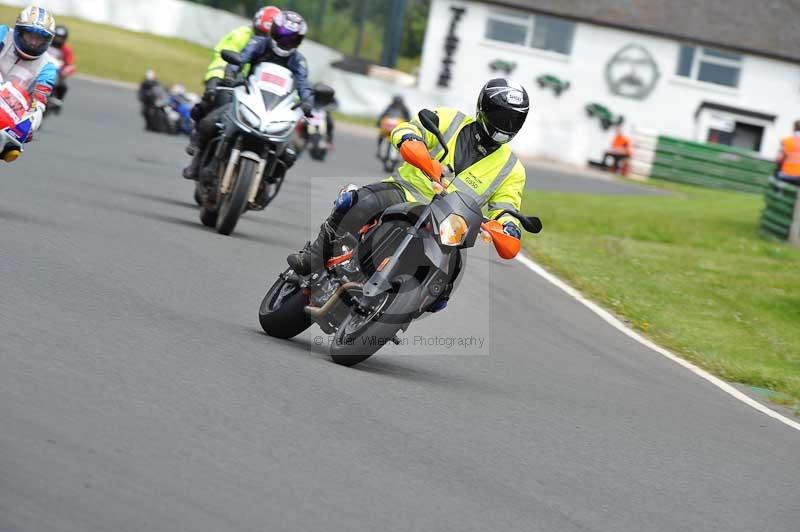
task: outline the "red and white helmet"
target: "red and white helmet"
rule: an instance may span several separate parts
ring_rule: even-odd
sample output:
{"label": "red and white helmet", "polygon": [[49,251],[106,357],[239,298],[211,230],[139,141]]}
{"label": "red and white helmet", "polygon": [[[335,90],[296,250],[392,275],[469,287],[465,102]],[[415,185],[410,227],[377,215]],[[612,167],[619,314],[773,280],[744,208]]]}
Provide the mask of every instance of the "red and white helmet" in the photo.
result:
{"label": "red and white helmet", "polygon": [[269,35],[273,19],[282,12],[279,8],[269,5],[271,6],[266,6],[258,10],[254,16],[253,21],[253,28],[256,34],[261,35]]}

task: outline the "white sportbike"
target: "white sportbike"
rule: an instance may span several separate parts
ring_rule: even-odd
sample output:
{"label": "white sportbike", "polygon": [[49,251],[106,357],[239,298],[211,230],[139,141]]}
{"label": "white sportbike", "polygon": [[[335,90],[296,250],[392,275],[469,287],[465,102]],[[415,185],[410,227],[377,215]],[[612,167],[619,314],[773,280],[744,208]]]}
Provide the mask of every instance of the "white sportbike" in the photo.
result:
{"label": "white sportbike", "polygon": [[[215,228],[219,233],[227,235],[232,233],[241,215],[248,209],[262,210],[275,198],[282,184],[284,162],[281,157],[289,146],[295,133],[295,127],[302,114],[299,108],[302,103],[296,95],[293,74],[287,69],[274,63],[264,62],[254,67],[250,74],[233,88],[219,88],[232,92],[232,103],[216,137],[207,145],[203,153],[197,191],[200,202],[200,219],[204,225]],[[240,54],[226,50],[221,55],[228,63],[241,65]],[[326,86],[316,91],[333,90]]]}

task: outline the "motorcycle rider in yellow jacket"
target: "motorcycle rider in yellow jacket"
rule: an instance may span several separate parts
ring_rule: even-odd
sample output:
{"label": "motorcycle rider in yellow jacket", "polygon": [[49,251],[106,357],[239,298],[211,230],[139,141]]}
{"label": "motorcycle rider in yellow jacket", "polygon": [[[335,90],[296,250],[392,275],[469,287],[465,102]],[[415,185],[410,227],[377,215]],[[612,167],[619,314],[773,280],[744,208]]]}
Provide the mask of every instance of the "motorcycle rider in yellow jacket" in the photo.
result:
{"label": "motorcycle rider in yellow jacket", "polygon": [[[477,115],[473,118],[455,109],[445,108],[436,109],[439,125],[449,149],[448,157],[441,163],[452,168],[457,176],[448,186],[448,191],[457,190],[472,195],[480,205],[488,209],[490,219],[506,209],[520,210],[526,177],[524,168],[507,144],[521,130],[529,110],[529,98],[524,88],[517,83],[503,78],[491,79],[482,89],[478,98]],[[432,182],[422,171],[407,163],[401,166],[393,176],[381,182],[360,187],[350,185],[341,191],[334,203],[334,209],[322,225],[318,237],[302,250],[287,257],[288,265],[300,275],[307,275],[322,268],[323,262],[328,256],[331,243],[347,233],[355,234],[364,225],[376,219],[389,207],[397,203],[412,202],[429,203],[435,194]],[[400,123],[392,133],[392,143],[398,150],[404,142],[424,142],[432,158],[438,159],[443,151],[434,135],[423,128],[416,120]],[[505,215],[498,220],[506,233],[516,238],[521,238],[519,223],[515,218]]]}
{"label": "motorcycle rider in yellow jacket", "polygon": [[282,11],[274,6],[267,6],[258,10],[254,16],[252,25],[238,27],[227,34],[216,44],[212,51],[212,59],[204,77],[205,89],[202,100],[192,108],[192,117],[195,122],[199,122],[203,118],[215,107],[217,87],[224,78],[227,63],[221,56],[222,51],[229,50],[241,53],[255,35],[268,35],[274,17]]}

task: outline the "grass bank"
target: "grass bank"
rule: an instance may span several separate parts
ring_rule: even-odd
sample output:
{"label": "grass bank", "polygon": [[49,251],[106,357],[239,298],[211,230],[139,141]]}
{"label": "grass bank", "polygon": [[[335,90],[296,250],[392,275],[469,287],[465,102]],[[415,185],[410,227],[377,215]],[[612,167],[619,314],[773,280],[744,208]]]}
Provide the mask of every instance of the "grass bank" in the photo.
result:
{"label": "grass bank", "polygon": [[[68,26],[70,30],[70,42],[74,48],[79,73],[125,82],[139,83],[148,69],[154,69],[165,84],[181,83],[191,91],[202,92],[202,80],[211,57],[209,49],[183,40],[124,30],[69,17],[57,16],[57,22]],[[334,113],[337,120],[374,127],[374,119],[338,113]],[[13,24],[20,8],[0,5],[0,23]]]}
{"label": "grass bank", "polygon": [[[70,42],[74,47],[78,71],[82,73],[120,81],[138,83],[143,79],[145,71],[152,68],[166,84],[181,83],[191,90],[200,91],[202,84],[202,79],[210,59],[210,50],[183,40],[124,30],[69,17],[56,16],[57,23],[68,25],[70,32]],[[0,6],[0,22],[12,25],[20,9],[16,7]]]}
{"label": "grass bank", "polygon": [[535,192],[526,195],[525,210],[541,215],[546,229],[539,236],[526,239],[526,246],[535,259],[593,299],[629,321],[631,325],[655,341],[725,379],[782,393],[777,399],[800,410],[800,250],[758,237],[758,218],[764,202],[759,196],[670,185],[671,196],[596,196],[577,194]]}

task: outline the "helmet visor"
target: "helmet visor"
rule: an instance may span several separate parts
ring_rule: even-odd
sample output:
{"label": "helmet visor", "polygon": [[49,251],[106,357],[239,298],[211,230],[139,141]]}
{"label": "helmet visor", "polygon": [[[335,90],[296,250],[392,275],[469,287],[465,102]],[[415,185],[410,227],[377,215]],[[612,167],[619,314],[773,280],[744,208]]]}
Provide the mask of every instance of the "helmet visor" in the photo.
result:
{"label": "helmet visor", "polygon": [[28,55],[36,57],[43,55],[49,47],[53,39],[53,34],[45,29],[37,26],[28,26],[16,25],[14,31],[15,44],[21,52]]}
{"label": "helmet visor", "polygon": [[483,110],[482,115],[485,123],[495,129],[512,135],[516,134],[523,126],[526,118],[526,113],[521,112],[505,108],[498,108],[489,110]]}
{"label": "helmet visor", "polygon": [[300,45],[303,40],[304,36],[299,33],[300,32],[290,30],[273,25],[271,33],[271,37],[278,47],[286,51],[290,51],[296,49]]}

